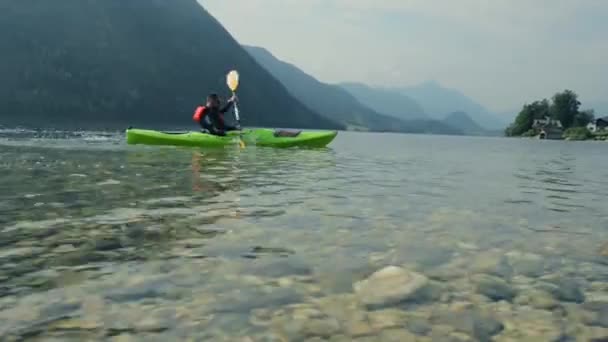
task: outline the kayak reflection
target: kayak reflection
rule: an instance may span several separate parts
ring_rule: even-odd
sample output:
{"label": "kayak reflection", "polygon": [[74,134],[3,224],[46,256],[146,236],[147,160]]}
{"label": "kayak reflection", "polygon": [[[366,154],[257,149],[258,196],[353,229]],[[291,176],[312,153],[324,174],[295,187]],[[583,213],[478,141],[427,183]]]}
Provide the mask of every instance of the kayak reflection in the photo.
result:
{"label": "kayak reflection", "polygon": [[335,152],[330,149],[293,149],[289,150],[257,147],[242,149],[235,146],[230,148],[214,149],[199,149],[168,147],[154,148],[143,147],[136,150],[128,149],[128,168],[137,174],[137,191],[143,196],[189,196],[192,202],[202,204],[212,202],[235,203],[231,208],[236,215],[240,215],[259,204],[259,196],[272,193],[280,193],[288,197],[291,193],[295,196],[321,181],[331,178],[342,172],[336,162]]}

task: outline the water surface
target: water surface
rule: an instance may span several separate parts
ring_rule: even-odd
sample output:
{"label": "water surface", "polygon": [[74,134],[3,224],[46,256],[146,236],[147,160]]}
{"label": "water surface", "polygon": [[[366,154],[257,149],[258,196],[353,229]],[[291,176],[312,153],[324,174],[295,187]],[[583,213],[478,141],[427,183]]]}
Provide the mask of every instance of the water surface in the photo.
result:
{"label": "water surface", "polygon": [[[287,341],[314,340],[351,341],[521,340],[542,341],[608,338],[608,163],[606,143],[386,134],[341,133],[328,149],[310,150],[258,148],[205,150],[124,145],[122,134],[91,132],[52,132],[2,131],[0,138],[0,334],[6,340],[127,340]],[[400,302],[371,308],[352,285],[391,264],[427,278],[424,290]]]}

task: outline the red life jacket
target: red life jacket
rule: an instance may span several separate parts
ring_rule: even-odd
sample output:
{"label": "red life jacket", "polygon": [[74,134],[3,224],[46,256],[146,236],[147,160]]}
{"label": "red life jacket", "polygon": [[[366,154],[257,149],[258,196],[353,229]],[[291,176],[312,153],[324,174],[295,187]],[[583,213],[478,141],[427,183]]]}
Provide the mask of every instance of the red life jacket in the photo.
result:
{"label": "red life jacket", "polygon": [[204,106],[198,106],[193,116],[193,120],[197,122],[201,122],[202,119],[206,113],[205,113],[207,108]]}

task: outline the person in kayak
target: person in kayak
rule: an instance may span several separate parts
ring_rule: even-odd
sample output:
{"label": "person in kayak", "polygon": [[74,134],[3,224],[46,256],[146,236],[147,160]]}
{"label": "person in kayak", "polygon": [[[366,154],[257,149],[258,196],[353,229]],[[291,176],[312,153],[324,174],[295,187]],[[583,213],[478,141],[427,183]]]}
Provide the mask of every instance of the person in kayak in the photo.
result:
{"label": "person in kayak", "polygon": [[230,98],[224,106],[222,106],[219,96],[216,94],[211,94],[207,97],[205,106],[198,106],[194,114],[193,119],[200,124],[202,129],[214,135],[225,136],[227,131],[241,130],[240,128],[235,126],[226,125],[224,119],[224,115],[233,105],[237,100],[236,96],[234,95]]}

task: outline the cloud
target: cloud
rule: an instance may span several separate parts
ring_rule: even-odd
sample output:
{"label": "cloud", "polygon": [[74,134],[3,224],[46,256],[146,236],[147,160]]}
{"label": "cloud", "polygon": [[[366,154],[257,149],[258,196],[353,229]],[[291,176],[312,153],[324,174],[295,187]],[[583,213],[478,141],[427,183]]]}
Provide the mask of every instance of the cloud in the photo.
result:
{"label": "cloud", "polygon": [[432,79],[459,89],[494,109],[518,108],[523,101],[546,96],[564,88],[573,88],[585,98],[601,99],[608,91],[608,45],[605,38],[608,34],[608,1],[600,0],[434,0],[201,0],[202,4],[242,43],[264,46],[281,58],[288,60],[323,80],[334,82],[348,80],[362,81],[372,84],[410,84]]}

